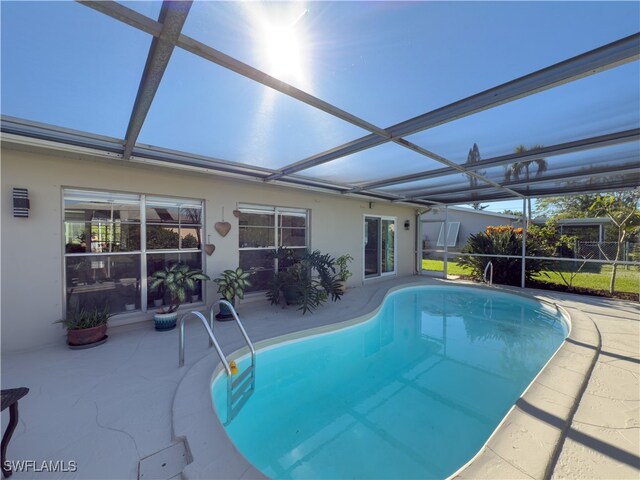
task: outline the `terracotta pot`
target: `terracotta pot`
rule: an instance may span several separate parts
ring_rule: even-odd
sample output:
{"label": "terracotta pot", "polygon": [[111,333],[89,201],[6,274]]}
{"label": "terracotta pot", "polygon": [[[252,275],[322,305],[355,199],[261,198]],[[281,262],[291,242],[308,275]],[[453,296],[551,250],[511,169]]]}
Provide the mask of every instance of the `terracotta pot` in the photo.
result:
{"label": "terracotta pot", "polygon": [[339,281],[339,286],[340,284],[339,290],[341,294],[345,294],[347,287],[347,281]]}
{"label": "terracotta pot", "polygon": [[96,327],[81,329],[67,330],[67,334],[68,344],[72,346],[88,345],[89,344],[95,343],[101,340],[106,336],[107,324],[103,324]]}

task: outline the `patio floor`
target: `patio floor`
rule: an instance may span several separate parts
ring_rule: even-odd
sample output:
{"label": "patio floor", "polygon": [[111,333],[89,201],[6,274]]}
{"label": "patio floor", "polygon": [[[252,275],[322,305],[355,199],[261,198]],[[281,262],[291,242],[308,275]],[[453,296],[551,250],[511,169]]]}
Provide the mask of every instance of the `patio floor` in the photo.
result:
{"label": "patio floor", "polygon": [[[186,329],[186,367],[178,369],[177,332],[154,332],[151,321],[140,324],[110,328],[108,343],[93,349],[74,351],[67,349],[61,332],[60,342],[32,351],[2,355],[2,388],[29,387],[31,391],[20,403],[20,421],[7,452],[8,460],[34,460],[38,466],[44,461],[74,461],[78,466],[76,472],[15,472],[13,478],[138,478],[140,460],[175,444],[178,457],[185,452],[174,436],[174,398],[184,377],[206,358],[213,359],[202,328],[190,322]],[[561,304],[570,312],[579,310],[594,322],[600,335],[601,348],[593,347],[597,359],[555,464],[554,478],[638,478],[640,443],[640,311],[636,303],[527,290],[526,292]],[[407,283],[437,284],[442,281],[420,277],[407,277],[372,283],[349,290],[341,302],[330,304],[303,318],[294,308],[269,307],[263,300],[242,304],[240,311],[249,336],[256,341],[342,321],[374,310],[390,288]],[[227,354],[239,348],[241,341],[235,326],[229,322],[216,325],[216,331]],[[254,471],[239,464],[238,469],[218,470],[217,476],[252,476]],[[207,477],[206,470],[186,469],[185,477]],[[175,473],[164,473],[142,473],[141,478],[171,478]],[[527,478],[531,476],[503,455],[502,459]],[[8,414],[6,410],[2,415],[2,429],[7,428]],[[195,454],[194,438],[189,439],[191,453]],[[513,455],[536,455],[532,452],[522,451]]]}

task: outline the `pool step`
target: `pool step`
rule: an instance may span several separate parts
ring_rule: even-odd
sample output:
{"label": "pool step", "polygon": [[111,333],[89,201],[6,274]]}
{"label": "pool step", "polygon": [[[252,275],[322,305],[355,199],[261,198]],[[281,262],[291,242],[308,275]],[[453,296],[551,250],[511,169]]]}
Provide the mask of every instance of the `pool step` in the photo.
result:
{"label": "pool step", "polygon": [[227,425],[235,418],[244,405],[255,391],[255,363],[252,362],[250,366],[246,369],[229,384],[228,393],[228,400]]}

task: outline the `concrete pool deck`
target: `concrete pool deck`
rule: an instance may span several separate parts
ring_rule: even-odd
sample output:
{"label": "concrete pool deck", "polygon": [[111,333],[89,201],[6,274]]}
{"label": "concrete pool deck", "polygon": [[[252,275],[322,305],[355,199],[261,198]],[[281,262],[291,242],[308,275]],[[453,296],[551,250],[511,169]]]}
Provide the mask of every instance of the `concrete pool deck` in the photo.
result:
{"label": "concrete pool deck", "polygon": [[[70,351],[65,346],[61,329],[61,342],[28,352],[2,354],[2,388],[29,386],[30,394],[20,401],[20,421],[6,455],[9,460],[33,460],[38,467],[45,461],[76,461],[76,472],[15,472],[13,478],[202,478],[255,478],[259,475],[236,450],[221,430],[211,406],[207,385],[218,362],[208,344],[202,327],[190,321],[186,329],[186,367],[177,368],[177,331],[156,333],[151,322],[109,329],[109,342],[91,350]],[[574,328],[569,339],[500,426],[504,431],[493,436],[475,461],[458,475],[465,478],[638,478],[640,443],[640,311],[637,303],[578,296],[545,291],[525,290],[527,294],[560,304],[574,317]],[[293,308],[270,307],[262,300],[243,304],[239,309],[249,336],[257,342],[315,327],[323,327],[366,314],[376,309],[390,288],[409,283],[440,284],[444,282],[423,277],[407,277],[381,281],[350,289],[341,302],[331,303],[311,315],[302,316]],[[244,345],[234,323],[216,323],[216,332],[227,355]],[[8,415],[2,412],[2,428],[6,427]]]}

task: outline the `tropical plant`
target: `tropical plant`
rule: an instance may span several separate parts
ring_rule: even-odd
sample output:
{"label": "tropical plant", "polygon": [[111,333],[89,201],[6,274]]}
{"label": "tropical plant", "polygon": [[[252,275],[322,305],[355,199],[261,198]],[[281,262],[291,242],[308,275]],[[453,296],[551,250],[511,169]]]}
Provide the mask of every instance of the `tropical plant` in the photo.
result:
{"label": "tropical plant", "polygon": [[342,281],[346,281],[353,275],[348,269],[348,264],[352,262],[355,259],[351,255],[347,254],[341,256],[336,259],[336,265],[340,268],[337,274],[339,279]]}
{"label": "tropical plant", "polygon": [[245,272],[242,268],[238,268],[235,270],[228,269],[224,271],[221,276],[213,280],[218,286],[218,292],[222,297],[233,305],[235,304],[235,298],[237,297],[243,300],[245,289],[252,285],[248,279],[254,272]]}
{"label": "tropical plant", "polygon": [[180,304],[186,300],[187,291],[195,291],[197,287],[197,281],[210,280],[210,277],[205,274],[199,269],[193,269],[188,265],[179,263],[176,263],[166,266],[161,270],[154,272],[151,276],[152,280],[149,287],[151,292],[162,287],[171,297],[170,305],[166,309],[162,309],[160,313],[173,313],[179,308]]}
{"label": "tropical plant", "polygon": [[[524,160],[507,165],[506,168],[504,178],[506,182],[523,180],[527,181],[530,180],[531,167],[535,165],[536,171],[534,178],[541,176],[547,169],[548,164],[545,158],[536,158],[534,159]],[[514,151],[517,154],[523,154],[527,152],[531,152],[543,148],[543,145],[535,145],[527,149],[524,145],[518,145]],[[528,222],[531,223],[532,217],[532,208],[531,199],[527,197],[527,208]]]}
{"label": "tropical plant", "polygon": [[[535,240],[537,244],[544,252],[545,256],[549,257],[570,258],[578,258],[573,247],[577,239],[575,236],[561,234],[556,220],[552,219],[547,221],[544,225],[531,225],[528,230],[528,234]],[[548,266],[549,271],[556,273],[565,285],[571,289],[575,279],[580,272],[585,268],[587,259],[593,256],[592,252],[589,256],[580,256],[584,260],[580,263],[573,261],[565,261],[559,260],[550,262]]]}
{"label": "tropical plant", "polygon": [[[487,227],[486,231],[474,235],[470,235],[465,246],[462,250],[463,254],[472,254],[495,255],[494,257],[479,257],[464,255],[458,257],[457,264],[471,268],[471,276],[478,281],[482,281],[485,268],[490,260],[493,264],[493,280],[495,283],[519,286],[521,281],[522,229],[509,226],[501,226],[497,227]],[[526,264],[525,279],[530,280],[537,274],[542,272],[548,267],[549,261],[537,259],[527,259]],[[539,245],[533,236],[527,236],[526,246],[528,255],[542,257],[547,253],[545,249]]]}
{"label": "tropical plant", "polygon": [[[310,252],[305,250],[301,253],[297,253],[291,249],[279,248],[274,255],[278,263],[278,271],[270,283],[267,293],[267,297],[272,304],[279,304],[284,296],[287,303],[299,304],[299,308],[304,314],[313,310],[319,306],[330,297],[334,302],[341,298],[341,291],[339,282],[335,273],[335,259],[327,254],[323,254],[317,250]],[[318,277],[313,277],[314,272]]]}
{"label": "tropical plant", "polygon": [[68,313],[65,319],[58,320],[56,323],[60,323],[69,330],[78,330],[92,328],[108,323],[107,322],[114,314],[110,312],[110,307],[106,304],[101,308],[95,306],[92,308],[81,307]]}
{"label": "tropical plant", "polygon": [[576,237],[560,233],[557,221],[552,219],[547,221],[544,225],[538,225],[534,224],[529,226],[527,234],[535,238],[540,247],[544,248],[546,256],[561,257],[567,257],[571,258],[575,256],[573,249]]}

